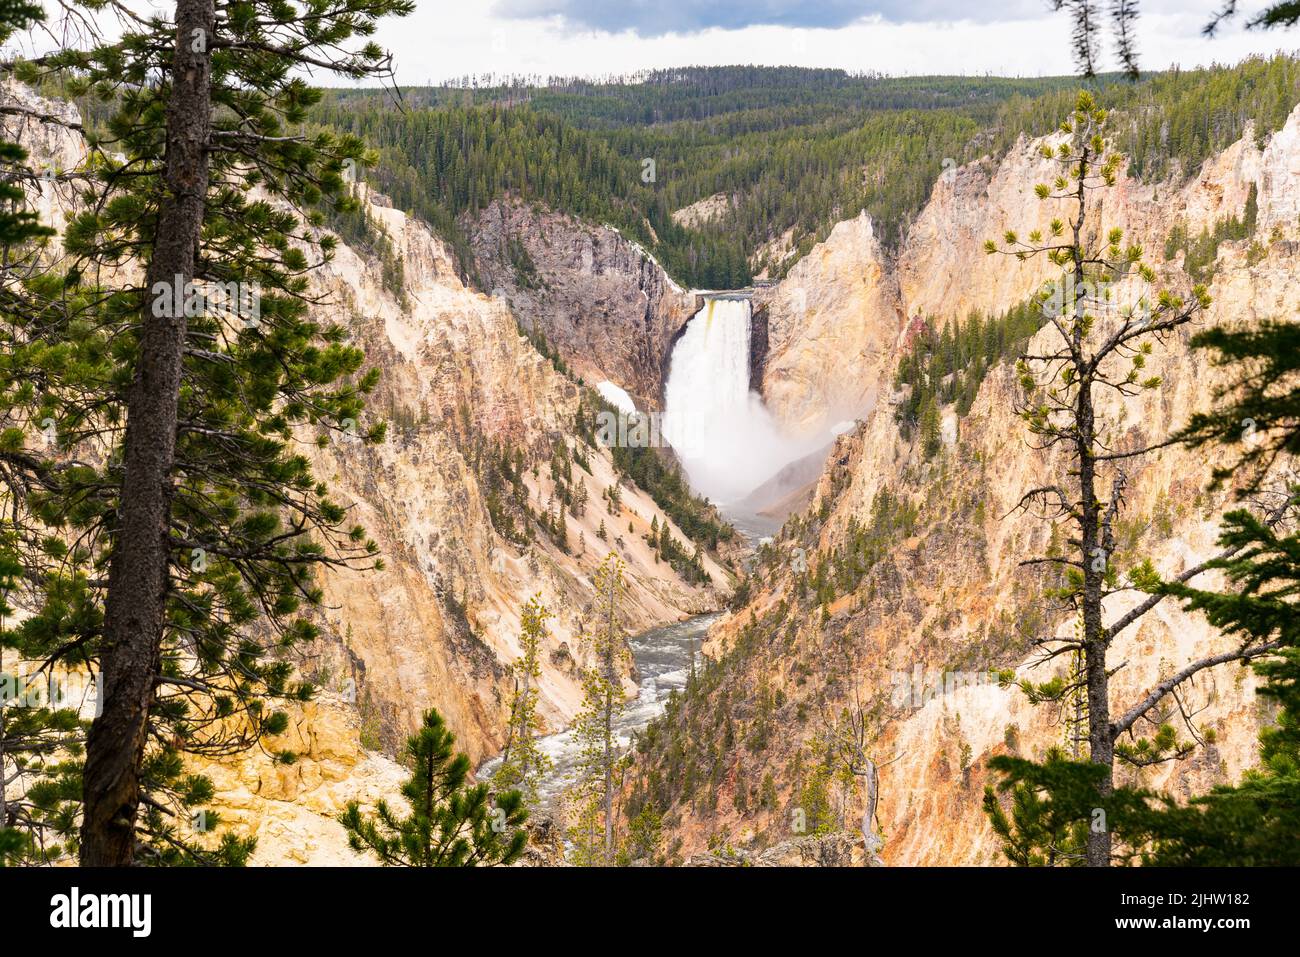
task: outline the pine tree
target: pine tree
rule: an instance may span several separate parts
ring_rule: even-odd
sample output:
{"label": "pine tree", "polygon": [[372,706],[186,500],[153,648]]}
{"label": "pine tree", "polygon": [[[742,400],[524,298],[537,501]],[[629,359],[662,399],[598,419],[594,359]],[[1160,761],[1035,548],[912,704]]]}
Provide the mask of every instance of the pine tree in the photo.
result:
{"label": "pine tree", "polygon": [[663,840],[663,820],[662,815],[653,804],[647,803],[638,813],[629,820],[627,845],[619,852],[618,861],[622,867],[634,861],[644,861],[652,865],[660,866],[664,865],[662,844]]}
{"label": "pine tree", "polygon": [[[1052,335],[1042,354],[1023,355],[1017,366],[1023,397],[1017,408],[1039,448],[1063,446],[1070,460],[1067,475],[1024,494],[1020,507],[1040,506],[1053,521],[1063,520],[1075,528],[1067,553],[1028,560],[1022,564],[1050,564],[1063,570],[1063,585],[1049,593],[1082,619],[1079,635],[1069,640],[1045,638],[1038,642],[1050,653],[1080,653],[1083,667],[1077,677],[1021,685],[1034,701],[1064,702],[1082,686],[1086,694],[1089,765],[1068,773],[1054,765],[1045,785],[1042,768],[1019,759],[997,758],[989,765],[1004,773],[1000,788],[1014,790],[1018,803],[1040,800],[1044,787],[1069,794],[1088,823],[1085,854],[1089,866],[1108,866],[1112,858],[1112,836],[1129,796],[1114,796],[1114,767],[1116,759],[1139,767],[1186,755],[1191,746],[1178,741],[1174,727],[1163,724],[1152,738],[1117,747],[1116,741],[1184,682],[1204,668],[1229,660],[1246,660],[1268,653],[1264,646],[1248,646],[1178,669],[1156,691],[1117,716],[1111,710],[1107,654],[1114,637],[1137,621],[1166,597],[1149,562],[1128,570],[1129,585],[1154,594],[1112,622],[1104,620],[1104,598],[1126,587],[1113,560],[1129,465],[1170,440],[1114,444],[1115,427],[1098,413],[1098,396],[1106,391],[1128,397],[1160,387],[1160,378],[1143,374],[1155,339],[1186,324],[1210,306],[1204,286],[1193,287],[1189,300],[1163,290],[1126,308],[1117,305],[1114,281],[1133,274],[1148,286],[1155,282],[1155,272],[1142,263],[1142,249],[1124,245],[1122,231],[1090,221],[1089,194],[1116,184],[1122,161],[1107,139],[1106,116],[1088,93],[1079,93],[1073,114],[1060,127],[1066,138],[1055,147],[1045,144],[1042,154],[1061,168],[1054,182],[1035,187],[1042,201],[1065,203],[1070,215],[1052,220],[1047,235],[1035,229],[1024,241],[1008,230],[1001,245],[989,240],[985,250],[1024,259],[1044,253],[1062,272],[1058,281],[1044,290],[1041,299]],[[1206,562],[1185,571],[1178,581],[1187,582],[1210,567]],[[1095,249],[1085,246],[1088,234],[1105,238]]]}
{"label": "pine tree", "polygon": [[[846,789],[845,810],[857,782],[861,780],[864,799],[860,828],[864,841],[864,851],[868,861],[877,860],[884,842],[877,825],[877,808],[880,792],[880,766],[870,751],[871,740],[875,735],[870,714],[863,704],[860,689],[855,686],[852,706],[846,705],[835,720],[823,715],[823,740],[827,763],[836,765]],[[846,816],[841,815],[841,827]]]}
{"label": "pine tree", "polygon": [[[1002,773],[1014,797],[1011,817],[1002,810],[992,790],[986,790],[985,808],[1011,862],[1026,866],[1082,863],[1091,823],[1103,812],[1120,861],[1158,866],[1295,866],[1300,864],[1300,621],[1295,606],[1300,587],[1300,535],[1293,531],[1300,516],[1300,488],[1291,485],[1282,504],[1289,514],[1290,533],[1280,536],[1267,521],[1244,509],[1227,514],[1221,541],[1229,555],[1209,564],[1224,571],[1232,589],[1221,593],[1192,588],[1180,582],[1162,583],[1160,592],[1181,598],[1189,609],[1202,611],[1211,623],[1236,639],[1236,648],[1191,664],[1180,673],[1190,674],[1231,661],[1251,662],[1266,681],[1258,692],[1282,705],[1275,724],[1260,731],[1260,764],[1235,785],[1222,785],[1188,802],[1138,786],[1116,787],[1103,808],[1097,807],[1097,791],[1105,770],[1097,765],[1075,762],[1055,748],[1042,764],[1001,755],[990,759],[989,767]],[[1152,690],[1151,700],[1160,700],[1176,685],[1171,679]]]}
{"label": "pine tree", "polygon": [[515,679],[515,690],[511,703],[506,746],[503,752],[502,762],[494,777],[494,784],[499,788],[520,788],[528,806],[535,809],[539,800],[537,787],[552,767],[552,759],[539,747],[539,737],[543,729],[536,707],[540,694],[537,684],[541,677],[540,651],[547,635],[546,621],[549,615],[538,593],[525,606],[522,613],[521,653],[512,666]]}
{"label": "pine tree", "polygon": [[[26,457],[21,467],[48,535],[21,555],[28,581],[41,583],[43,605],[23,626],[30,647],[60,665],[91,667],[104,675],[103,709],[89,731],[85,754],[80,854],[87,864],[167,863],[183,842],[177,823],[211,795],[210,785],[185,772],[183,754],[225,754],[286,728],[287,716],[267,701],[305,699],[311,692],[283,655],[268,659],[268,650],[314,636],[315,628],[298,610],[321,597],[311,575],[321,566],[374,563],[375,548],[328,497],[293,442],[297,428],[351,435],[377,374],[359,372],[363,356],[338,328],[309,317],[308,272],[331,255],[336,240],[319,232],[319,204],[356,205],[345,190],[344,166],[367,158],[356,137],[301,133],[308,109],[321,97],[296,74],[313,62],[356,78],[386,74],[389,60],[375,44],[350,42],[373,32],[377,19],[410,11],[406,0],[311,0],[311,13],[278,3],[179,0],[173,18],[123,16],[112,37],[68,29],[87,41],[15,66],[21,79],[56,84],[104,104],[108,117],[77,177],[82,201],[65,230],[61,268],[31,278],[41,292],[19,326],[23,361],[40,364],[44,392],[26,402],[55,422],[61,445],[88,444],[95,455]],[[112,289],[98,289],[91,278],[114,275]],[[358,433],[379,441],[382,425]]]}
{"label": "pine tree", "polygon": [[[6,520],[0,524],[0,866],[25,861],[46,861],[57,857],[63,849],[46,832],[61,833],[57,823],[48,813],[62,802],[39,799],[41,790],[57,791],[60,767],[53,756],[74,745],[83,729],[74,711],[49,707],[50,701],[33,697],[36,689],[17,672],[6,672],[5,649],[16,648],[20,659],[26,656],[22,633],[13,627],[15,610],[8,600],[24,583],[25,567],[21,557],[25,539],[36,531],[20,476],[33,472],[35,464],[27,449],[27,429],[11,426],[0,430],[0,500]],[[6,328],[17,324],[10,317],[28,310],[27,291],[21,277],[37,258],[36,241],[52,234],[27,205],[24,191],[12,182],[20,177],[27,154],[18,144],[0,141],[0,300]],[[32,400],[18,337],[0,332],[0,414],[1,423],[23,422],[24,406]],[[44,17],[41,6],[28,3],[0,0],[0,43]],[[16,783],[23,796],[10,799],[10,790]],[[37,426],[42,418],[26,424]]]}
{"label": "pine tree", "polygon": [[[0,246],[4,251],[4,261],[0,271],[6,285],[16,264],[14,247],[20,247],[31,240],[54,234],[52,230],[40,224],[38,214],[25,206],[24,193],[7,174],[0,182]],[[26,29],[44,19],[44,12],[40,5],[22,0],[0,0],[0,44],[4,43],[17,31]],[[26,151],[16,144],[0,140],[0,164],[9,175],[18,171],[13,168],[20,166],[27,157]]]}
{"label": "pine tree", "polygon": [[1257,492],[1265,478],[1280,464],[1300,455],[1300,395],[1292,384],[1300,373],[1300,326],[1290,321],[1265,320],[1257,324],[1238,328],[1215,327],[1196,333],[1191,346],[1212,352],[1217,366],[1241,371],[1236,381],[1216,394],[1219,407],[1195,414],[1178,437],[1195,449],[1222,443],[1232,447],[1239,453],[1229,465],[1215,470],[1212,477],[1216,486],[1230,479],[1238,481],[1247,493]]}
{"label": "pine tree", "polygon": [[627,589],[622,561],[611,551],[600,565],[592,581],[596,596],[594,629],[586,634],[586,650],[592,663],[583,673],[584,701],[572,728],[580,749],[577,778],[569,793],[570,804],[577,810],[569,832],[574,848],[575,864],[614,864],[616,851],[615,842],[614,778],[620,759],[614,725],[622,713],[626,702],[620,672],[630,661],[620,607]]}
{"label": "pine tree", "polygon": [[[13,672],[6,671],[6,649],[17,649],[19,662],[33,657],[33,646],[22,627],[14,627],[15,608],[9,603],[10,596],[22,589],[24,566],[10,549],[19,541],[16,535],[0,527],[0,866],[27,863],[44,864],[54,862],[75,849],[76,819],[80,795],[79,758],[87,724],[79,716],[81,697],[57,680],[53,672],[24,675],[16,666]],[[11,797],[10,789],[16,785],[18,792]]]}
{"label": "pine tree", "polygon": [[[16,667],[12,673],[5,670],[5,649],[17,648],[21,661],[25,645],[21,629],[10,627],[15,611],[8,598],[20,585],[23,565],[5,552],[6,541],[0,538],[0,866],[24,863],[50,863],[60,858],[66,850],[61,842],[75,835],[75,799],[79,792],[79,778],[71,761],[77,754],[86,729],[76,707],[61,707],[62,702],[50,701],[50,684],[22,675]],[[10,788],[17,784],[19,793],[10,798]]]}
{"label": "pine tree", "polygon": [[[1106,771],[1102,766],[1074,761],[1059,748],[1051,748],[1041,763],[1000,754],[989,759],[988,767],[1004,776],[998,788],[986,785],[982,806],[993,831],[1002,842],[1002,853],[1011,863],[1018,866],[1078,866],[1085,863],[1088,834],[1092,811],[1097,803],[1096,790]],[[998,799],[997,790],[1009,791],[1011,798],[1009,815]]]}
{"label": "pine tree", "polygon": [[356,802],[350,802],[339,818],[348,834],[349,844],[355,851],[373,853],[384,866],[429,867],[455,867],[508,864],[520,857],[528,838],[523,826],[528,816],[519,791],[505,791],[491,800],[487,784],[467,785],[470,768],[468,756],[454,752],[454,738],[436,709],[424,714],[422,730],[407,740],[405,752],[413,773],[401,789],[410,811],[403,817],[381,799],[372,815],[364,815]]}
{"label": "pine tree", "polygon": [[1124,822],[1127,842],[1141,850],[1142,862],[1162,866],[1300,866],[1300,609],[1296,608],[1300,587],[1300,487],[1292,483],[1281,492],[1289,533],[1283,534],[1246,508],[1226,515],[1220,543],[1233,554],[1213,565],[1223,570],[1232,590],[1220,593],[1172,583],[1165,587],[1246,649],[1274,649],[1254,667],[1265,680],[1258,693],[1280,704],[1277,723],[1260,731],[1259,768],[1247,772],[1238,785],[1217,787],[1184,807],[1162,796],[1149,800],[1155,811],[1135,814],[1133,823]]}
{"label": "pine tree", "polygon": [[1211,351],[1217,364],[1235,373],[1232,383],[1216,395],[1219,404],[1211,411],[1195,415],[1179,437],[1195,449],[1217,443],[1235,452],[1230,464],[1213,472],[1214,486],[1232,478],[1253,508],[1237,508],[1224,516],[1220,541],[1225,556],[1209,564],[1224,574],[1228,588],[1217,592],[1178,581],[1162,583],[1159,591],[1178,598],[1246,650],[1273,649],[1253,666],[1265,680],[1258,693],[1280,705],[1275,724],[1260,730],[1260,764],[1235,785],[1218,787],[1185,805],[1140,790],[1130,796],[1133,812],[1121,823],[1126,841],[1143,863],[1168,866],[1300,866],[1300,608],[1300,489],[1287,469],[1276,469],[1300,450],[1300,390],[1295,372],[1300,368],[1300,350],[1294,324],[1268,321],[1238,328],[1215,327],[1196,334],[1191,345]]}
{"label": "pine tree", "polygon": [[577,482],[573,495],[571,513],[574,518],[582,518],[585,514],[588,497],[588,493],[585,481],[580,480]]}
{"label": "pine tree", "polygon": [[923,454],[927,459],[932,457],[942,448],[942,437],[939,406],[935,396],[931,394],[925,401],[920,414],[920,437]]}

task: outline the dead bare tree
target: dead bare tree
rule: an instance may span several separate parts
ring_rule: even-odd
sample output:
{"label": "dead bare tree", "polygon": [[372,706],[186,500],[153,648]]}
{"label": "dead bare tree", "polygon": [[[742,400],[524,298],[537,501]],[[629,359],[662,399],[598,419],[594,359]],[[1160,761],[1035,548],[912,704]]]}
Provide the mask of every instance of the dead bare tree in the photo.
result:
{"label": "dead bare tree", "polygon": [[896,762],[905,755],[898,754],[883,763],[877,763],[871,752],[871,745],[875,737],[874,722],[863,703],[860,689],[854,685],[852,706],[846,706],[835,720],[823,714],[825,734],[831,753],[845,771],[863,783],[864,801],[860,827],[863,838],[867,864],[879,863],[879,853],[883,846],[877,813],[880,791],[880,769]]}

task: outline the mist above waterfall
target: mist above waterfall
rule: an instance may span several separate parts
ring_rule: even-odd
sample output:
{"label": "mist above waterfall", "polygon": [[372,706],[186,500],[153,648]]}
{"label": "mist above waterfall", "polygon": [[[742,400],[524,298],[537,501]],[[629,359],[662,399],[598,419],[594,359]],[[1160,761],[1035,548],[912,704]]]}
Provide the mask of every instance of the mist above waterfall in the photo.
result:
{"label": "mist above waterfall", "polygon": [[758,395],[750,389],[751,304],[747,298],[707,298],[703,308],[692,318],[674,348],[666,386],[662,434],[679,456],[694,489],[720,505],[736,503],[787,464],[827,444],[828,436],[797,438],[785,435]]}

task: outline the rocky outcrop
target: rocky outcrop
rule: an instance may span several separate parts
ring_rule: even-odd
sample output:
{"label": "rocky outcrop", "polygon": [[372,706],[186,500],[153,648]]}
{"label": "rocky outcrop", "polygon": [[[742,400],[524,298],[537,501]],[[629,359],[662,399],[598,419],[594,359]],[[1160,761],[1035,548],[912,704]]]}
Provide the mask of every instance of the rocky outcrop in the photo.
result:
{"label": "rocky outcrop", "polygon": [[710,223],[728,213],[732,205],[731,198],[725,193],[717,193],[675,211],[670,215],[674,222],[686,228],[693,228]]}
{"label": "rocky outcrop", "polygon": [[[1032,228],[1045,230],[1059,205],[1038,200],[1031,190],[1036,183],[1051,182],[1058,169],[1038,153],[1040,144],[1059,142],[1058,135],[1030,142],[1022,138],[1000,163],[986,159],[946,172],[936,183],[929,201],[910,230],[898,257],[898,281],[902,307],[909,316],[935,317],[941,324],[977,312],[994,315],[1027,299],[1041,285],[1048,267],[1043,257],[1022,262],[1010,257],[985,255],[983,242],[1011,227],[1026,235]],[[1260,185],[1261,154],[1250,130],[1242,139],[1208,161],[1190,182],[1143,183],[1125,176],[1113,188],[1093,194],[1092,210],[1110,227],[1123,228],[1126,242],[1140,243],[1149,258],[1160,259],[1166,239],[1174,226],[1183,223],[1192,234],[1213,226],[1218,219],[1243,212],[1252,183]],[[1273,186],[1265,186],[1262,195],[1282,196]],[[1275,136],[1274,154],[1282,150],[1284,141]]]}
{"label": "rocky outcrop", "polygon": [[[263,866],[377,866],[377,860],[351,850],[338,816],[351,800],[370,808],[382,798],[397,808],[406,807],[399,791],[410,772],[386,755],[362,747],[360,717],[349,701],[327,694],[319,700],[294,708],[288,731],[264,742],[265,748],[238,754],[218,762],[194,762],[194,768],[211,778],[218,796],[219,832],[228,830],[258,840],[252,863]],[[280,751],[294,752],[295,760],[289,764],[273,758]]]}
{"label": "rocky outcrop", "polygon": [[768,407],[789,430],[804,435],[823,433],[836,422],[859,417],[876,404],[881,384],[893,358],[903,324],[894,275],[867,213],[836,225],[828,237],[792,268],[786,278],[776,286],[759,288],[754,295],[755,308],[765,312],[767,352],[762,375],[762,394]]}
{"label": "rocky outcrop", "polygon": [[529,820],[527,824],[528,842],[523,853],[513,866],[524,867],[558,867],[568,866],[565,854],[565,844],[562,826],[552,816],[545,815]]}
{"label": "rocky outcrop", "polygon": [[[864,416],[883,392],[911,328],[927,322],[933,329],[974,312],[997,315],[1027,299],[1043,282],[1047,266],[1042,258],[1020,262],[1011,257],[985,255],[983,242],[1009,225],[1023,233],[1046,226],[1055,210],[1033,196],[1032,185],[1051,180],[1057,170],[1037,151],[1043,142],[1057,142],[1056,136],[1030,142],[1023,138],[999,161],[986,158],[946,172],[935,182],[930,198],[897,251],[889,255],[879,245],[868,213],[836,225],[827,239],[796,264],[781,284],[760,290],[755,299],[769,314],[769,352],[763,384],[763,398],[788,428],[814,432],[826,424]],[[1298,217],[1292,187],[1300,178],[1295,118],[1260,151],[1250,130],[1234,145],[1211,158],[1189,182],[1142,183],[1128,177],[1093,199],[1107,225],[1120,227],[1152,257],[1159,258],[1171,229],[1181,224],[1194,234],[1244,210],[1252,184],[1259,192],[1258,231],[1266,236],[1277,226],[1294,227]]]}
{"label": "rocky outcrop", "polygon": [[[705,556],[710,585],[688,585],[645,541],[653,522],[683,542],[688,538],[640,489],[621,484],[607,449],[587,448],[588,469],[572,469],[588,500],[582,515],[568,514],[565,542],[536,529],[528,542],[507,538],[493,525],[483,464],[495,448],[507,447],[523,456],[525,497],[534,515],[553,509],[552,454],[573,453],[580,384],[542,356],[525,335],[508,299],[481,294],[461,283],[447,246],[420,223],[362,189],[368,215],[403,265],[403,286],[395,290],[382,265],[341,244],[332,260],[313,274],[321,318],[343,325],[383,375],[366,414],[390,424],[385,442],[369,446],[350,434],[333,435],[322,449],[307,431],[299,437],[318,477],[381,548],[384,570],[340,572],[323,577],[322,638],[300,653],[299,669],[325,689],[325,701],[297,711],[285,749],[301,752],[299,763],[282,766],[260,751],[202,768],[218,780],[219,808],[240,832],[259,836],[259,862],[339,862],[348,858],[332,818],[350,797],[365,801],[394,792],[401,770],[390,760],[430,706],[442,712],[462,749],[477,763],[502,744],[523,604],[537,593],[551,613],[549,637],[542,651],[539,712],[548,729],[557,730],[575,714],[581,698],[579,665],[586,664],[583,636],[591,616],[593,571],[610,550],[624,559],[630,586],[624,624],[631,633],[719,607],[730,590],[728,571]],[[556,274],[553,296],[516,303],[539,328],[588,330],[577,299],[591,291],[603,312],[611,371],[653,389],[664,343],[691,304],[649,259],[609,229],[575,235],[548,220],[537,242],[569,245],[571,271],[538,255]],[[72,170],[86,155],[75,129],[20,119],[17,131],[36,164]],[[57,226],[76,200],[44,185],[31,198]],[[9,89],[39,112],[66,109]],[[614,507],[602,493],[620,484],[621,504]],[[501,206],[503,216],[532,215],[520,207]]]}
{"label": "rocky outcrop", "polygon": [[482,212],[468,229],[483,287],[506,302],[527,329],[540,332],[580,377],[593,384],[608,380],[632,393],[640,409],[659,408],[673,340],[695,311],[695,298],[675,284],[649,254],[611,227],[591,225],[532,203],[513,198],[495,201]]}
{"label": "rocky outcrop", "polygon": [[[686,866],[699,867],[840,867],[863,866],[865,855],[861,837],[848,832],[836,832],[826,835],[818,835],[786,840],[759,851],[727,849],[693,857],[686,861]],[[879,858],[873,856],[868,866],[884,866]]]}
{"label": "rocky outcrop", "polygon": [[[1030,642],[1036,635],[1071,635],[1075,621],[1043,598],[1044,573],[1020,562],[1049,550],[1051,524],[1015,508],[1024,491],[1066,472],[1061,453],[1031,449],[1013,406],[1017,388],[1008,362],[989,371],[968,416],[946,413],[945,450],[930,460],[900,436],[890,401],[881,401],[832,449],[798,537],[778,540],[774,560],[755,582],[747,605],[712,630],[707,652],[727,662],[714,694],[730,702],[734,741],[747,740],[759,702],[780,702],[762,720],[791,733],[772,737],[755,754],[736,746],[728,755],[714,810],[669,809],[687,855],[726,835],[778,843],[789,837],[790,810],[800,806],[803,771],[837,709],[859,697],[872,723],[871,755],[880,767],[879,819],[888,864],[1004,864],[980,805],[990,755],[1007,753],[1037,756],[1064,739],[1058,715],[988,678],[991,667],[1043,682],[1066,666],[1063,658],[1040,663]],[[857,374],[874,377],[856,387],[887,399],[899,350],[889,353],[903,315],[929,317],[935,329],[973,309],[993,315],[1027,298],[1047,276],[1046,263],[985,256],[982,241],[1008,227],[1026,232],[1046,215],[1032,188],[1043,177],[1034,142],[1021,142],[1003,161],[972,164],[942,178],[893,267],[882,261],[863,222],[844,224],[772,293],[776,304],[767,382],[769,404],[793,424],[824,416]],[[1220,245],[1206,323],[1291,319],[1300,289],[1300,247],[1294,198],[1300,190],[1299,109],[1260,151],[1251,134],[1213,158],[1187,183],[1144,184],[1124,177],[1102,200],[1105,226],[1119,225],[1146,249],[1164,284],[1185,290],[1181,253],[1163,262],[1164,240],[1178,224],[1195,234],[1227,216],[1243,216],[1253,187],[1258,209],[1255,237]],[[1171,447],[1132,464],[1124,506],[1122,568],[1147,556],[1169,577],[1215,554],[1219,515],[1233,504],[1230,491],[1208,492],[1209,470],[1222,456]],[[1257,735],[1274,710],[1255,695],[1251,669],[1232,665],[1198,675],[1183,704],[1195,717],[1189,732],[1175,709],[1168,719],[1203,742],[1189,758],[1141,770],[1120,769],[1118,778],[1187,797],[1236,778],[1257,761]],[[1100,413],[1117,424],[1117,441],[1136,443],[1167,436],[1209,403],[1222,374],[1187,346],[1191,329],[1156,346],[1151,365],[1163,384],[1135,398],[1107,397]],[[1232,645],[1202,619],[1166,601],[1116,637],[1113,647],[1112,709],[1130,707],[1175,666]],[[917,512],[914,528],[895,535],[869,574],[820,608],[798,604],[796,579],[844,546],[850,523],[869,524],[876,495],[886,489]],[[806,290],[813,274],[847,286],[820,292],[829,307],[793,309],[796,291]],[[879,344],[879,351],[836,358],[827,339]],[[1126,591],[1108,598],[1106,619],[1115,620],[1142,597]],[[862,795],[831,789],[831,798],[855,807]],[[853,328],[830,328],[833,314]],[[1029,346],[1041,352],[1050,330]],[[777,793],[759,795],[765,778]]]}

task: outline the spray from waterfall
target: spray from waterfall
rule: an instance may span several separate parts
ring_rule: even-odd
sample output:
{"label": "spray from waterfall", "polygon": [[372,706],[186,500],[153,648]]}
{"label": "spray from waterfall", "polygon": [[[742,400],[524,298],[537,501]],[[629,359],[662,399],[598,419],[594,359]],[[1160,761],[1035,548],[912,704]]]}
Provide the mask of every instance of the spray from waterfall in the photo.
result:
{"label": "spray from waterfall", "polygon": [[704,306],[690,321],[674,347],[666,388],[662,433],[680,459],[694,488],[722,506],[737,502],[787,464],[825,444],[825,437],[797,439],[784,434],[757,394],[750,390],[751,305],[747,298],[706,298]]}

